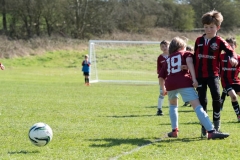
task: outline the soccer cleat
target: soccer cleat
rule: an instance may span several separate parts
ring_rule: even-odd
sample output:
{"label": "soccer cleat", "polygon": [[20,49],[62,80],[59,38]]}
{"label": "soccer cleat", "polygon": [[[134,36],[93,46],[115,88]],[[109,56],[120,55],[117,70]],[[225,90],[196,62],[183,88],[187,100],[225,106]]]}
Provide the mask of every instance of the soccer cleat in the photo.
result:
{"label": "soccer cleat", "polygon": [[179,137],[178,136],[178,133],[179,131],[177,127],[176,129],[172,130],[173,131],[168,133],[168,137],[175,138]]}
{"label": "soccer cleat", "polygon": [[207,135],[208,139],[223,139],[228,137],[230,135],[227,133],[223,133],[216,131],[215,131],[211,133],[208,133],[208,137]]}
{"label": "soccer cleat", "polygon": [[203,126],[201,129],[201,138],[206,138],[207,136],[207,132],[205,128]]}
{"label": "soccer cleat", "polygon": [[162,116],[163,114],[163,113],[161,109],[158,109],[157,114],[155,115]]}

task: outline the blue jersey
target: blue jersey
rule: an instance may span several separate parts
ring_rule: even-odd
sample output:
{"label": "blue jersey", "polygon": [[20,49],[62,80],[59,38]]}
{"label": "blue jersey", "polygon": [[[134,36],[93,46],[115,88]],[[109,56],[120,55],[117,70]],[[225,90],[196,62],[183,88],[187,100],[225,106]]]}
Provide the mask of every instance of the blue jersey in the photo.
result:
{"label": "blue jersey", "polygon": [[84,60],[82,63],[82,71],[85,72],[90,72],[90,66],[92,64],[88,61]]}

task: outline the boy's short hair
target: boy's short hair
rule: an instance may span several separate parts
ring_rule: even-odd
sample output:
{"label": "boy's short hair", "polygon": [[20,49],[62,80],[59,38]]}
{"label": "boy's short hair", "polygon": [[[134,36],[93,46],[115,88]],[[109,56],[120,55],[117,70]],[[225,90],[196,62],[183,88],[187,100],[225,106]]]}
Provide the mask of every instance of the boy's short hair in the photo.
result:
{"label": "boy's short hair", "polygon": [[202,23],[203,25],[206,24],[208,25],[212,23],[216,25],[216,26],[220,26],[223,20],[223,16],[222,16],[221,12],[215,11],[217,10],[212,10],[212,11],[205,13],[202,17]]}
{"label": "boy's short hair", "polygon": [[183,38],[178,37],[174,37],[171,42],[169,46],[169,54],[175,53],[177,51],[182,48],[185,48],[186,47],[186,43],[185,40],[181,39]]}
{"label": "boy's short hair", "polygon": [[226,38],[226,42],[233,44],[236,46],[237,45],[236,40],[234,37],[228,37],[230,38]]}
{"label": "boy's short hair", "polygon": [[191,46],[186,46],[186,50],[192,52],[193,51],[193,47]]}
{"label": "boy's short hair", "polygon": [[87,57],[88,59],[88,55],[83,56],[86,58]]}
{"label": "boy's short hair", "polygon": [[163,45],[169,45],[171,43],[168,41],[164,40],[160,42],[160,46]]}

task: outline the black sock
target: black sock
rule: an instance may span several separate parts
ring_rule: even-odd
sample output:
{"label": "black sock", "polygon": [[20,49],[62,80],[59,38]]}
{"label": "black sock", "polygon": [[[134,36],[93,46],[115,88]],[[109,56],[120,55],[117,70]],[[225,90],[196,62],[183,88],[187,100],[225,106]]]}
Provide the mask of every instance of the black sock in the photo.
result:
{"label": "black sock", "polygon": [[238,115],[240,114],[239,111],[240,111],[238,101],[234,102],[232,102],[232,105],[234,110],[237,116]]}

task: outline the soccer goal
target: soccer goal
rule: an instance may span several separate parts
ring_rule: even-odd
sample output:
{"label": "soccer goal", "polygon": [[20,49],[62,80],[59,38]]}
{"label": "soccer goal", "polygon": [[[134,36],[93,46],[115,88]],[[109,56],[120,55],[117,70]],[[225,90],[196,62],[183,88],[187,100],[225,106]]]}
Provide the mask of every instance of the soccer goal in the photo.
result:
{"label": "soccer goal", "polygon": [[124,41],[102,40],[89,40],[89,59],[91,63],[90,78],[90,83],[98,82],[102,82],[127,83],[135,83],[156,84],[158,83],[157,72],[157,59],[160,53],[161,53],[160,48],[160,42],[156,41]]}

